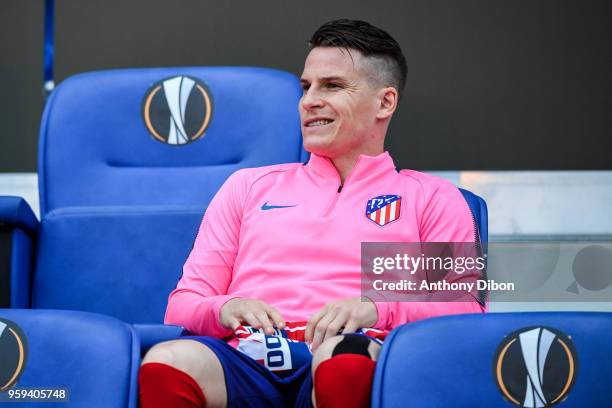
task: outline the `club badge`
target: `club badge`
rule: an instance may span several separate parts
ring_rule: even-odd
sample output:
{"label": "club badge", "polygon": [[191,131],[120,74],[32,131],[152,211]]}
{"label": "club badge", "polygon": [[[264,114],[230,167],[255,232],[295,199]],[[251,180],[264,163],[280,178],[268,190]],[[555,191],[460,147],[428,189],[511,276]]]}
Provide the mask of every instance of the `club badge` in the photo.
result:
{"label": "club badge", "polygon": [[384,226],[400,218],[401,201],[401,197],[397,195],[382,195],[369,199],[366,205],[366,210],[365,214],[368,219],[380,226]]}

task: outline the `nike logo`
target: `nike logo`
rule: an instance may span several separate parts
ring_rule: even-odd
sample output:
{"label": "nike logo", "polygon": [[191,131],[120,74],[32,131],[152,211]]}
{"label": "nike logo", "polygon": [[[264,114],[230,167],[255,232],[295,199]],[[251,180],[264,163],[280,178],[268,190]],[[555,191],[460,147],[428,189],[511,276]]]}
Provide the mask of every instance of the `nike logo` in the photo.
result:
{"label": "nike logo", "polygon": [[297,204],[295,205],[268,205],[268,204],[267,200],[261,207],[261,210],[265,211],[268,210],[283,208],[288,208],[297,206]]}

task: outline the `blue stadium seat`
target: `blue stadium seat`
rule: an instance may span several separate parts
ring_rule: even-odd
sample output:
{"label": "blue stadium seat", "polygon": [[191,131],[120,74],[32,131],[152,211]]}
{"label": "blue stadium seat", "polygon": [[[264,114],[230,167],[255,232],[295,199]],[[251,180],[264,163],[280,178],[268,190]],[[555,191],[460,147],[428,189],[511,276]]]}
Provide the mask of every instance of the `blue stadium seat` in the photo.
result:
{"label": "blue stadium seat", "polygon": [[[546,402],[551,403],[558,397],[564,407],[609,407],[612,394],[609,381],[612,376],[612,361],[609,357],[612,353],[612,313],[564,312],[540,313],[500,313],[445,316],[404,325],[394,330],[384,343],[376,369],[372,398],[372,408],[413,407],[498,407],[514,406],[508,402],[513,398],[522,406],[541,406],[528,398],[539,398],[534,390],[540,386]],[[525,341],[512,332],[518,331],[535,333],[534,342]],[[561,333],[545,348],[545,334],[557,333]],[[504,386],[509,397],[505,399],[499,383]],[[526,367],[529,363],[534,368],[529,377]],[[526,393],[529,379],[532,393]],[[566,385],[568,393],[561,393]]]}
{"label": "blue stadium seat", "polygon": [[[0,197],[0,219],[19,230],[18,259],[13,259],[10,307],[23,307],[79,310],[106,314],[130,323],[137,323],[146,344],[163,338],[155,325],[162,322],[168,295],[175,286],[192,245],[202,216],[210,200],[228,176],[237,169],[305,160],[307,156],[302,147],[297,105],[302,92],[297,76],[276,70],[259,68],[204,67],[111,70],[77,75],[66,80],[53,92],[46,106],[41,127],[38,171],[42,222],[38,225],[25,203],[14,198]],[[12,213],[17,213],[30,221],[17,223]],[[180,332],[178,328],[167,328],[171,337]],[[36,247],[34,256],[26,254],[31,247]]]}
{"label": "blue stadium seat", "polygon": [[478,235],[480,239],[480,243],[485,245],[485,251],[488,240],[488,212],[485,200],[479,196],[465,189],[459,188],[470,209],[475,222]]}
{"label": "blue stadium seat", "polygon": [[[460,188],[459,190],[468,204],[474,223],[476,234],[475,241],[480,251],[485,257],[488,256],[488,211],[486,203],[484,199],[470,191]],[[487,303],[488,294],[484,291],[479,291],[479,301],[483,304]],[[486,276],[486,268],[484,271],[484,276]]]}
{"label": "blue stadium seat", "polygon": [[[113,318],[85,312],[20,309],[0,309],[0,317],[16,324],[24,334],[25,366],[16,384],[9,389],[37,389],[64,388],[68,390],[69,402],[43,403],[39,402],[19,403],[6,403],[7,406],[52,406],[92,408],[137,408],[137,371],[140,360],[139,343],[131,326]],[[0,333],[2,348],[3,370],[9,362],[11,340],[16,343],[0,319],[0,326],[4,326]]]}

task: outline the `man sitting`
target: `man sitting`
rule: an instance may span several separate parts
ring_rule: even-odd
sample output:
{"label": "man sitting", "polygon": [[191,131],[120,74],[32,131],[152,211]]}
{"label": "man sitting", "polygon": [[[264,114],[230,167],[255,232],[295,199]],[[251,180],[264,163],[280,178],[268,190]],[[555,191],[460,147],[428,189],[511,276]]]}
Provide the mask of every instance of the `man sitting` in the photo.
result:
{"label": "man sitting", "polygon": [[407,64],[398,43],[386,32],[362,21],[338,20],[324,24],[313,34],[301,79],[303,94],[299,106],[304,147],[312,154],[307,164],[293,163],[237,171],[224,184],[207,209],[192,250],[176,289],[171,293],[164,322],[183,326],[195,335],[155,345],[145,357],[140,374],[140,407],[305,406],[368,406],[375,364],[384,334],[398,325],[438,315],[484,311],[476,300],[460,302],[374,302],[361,296],[361,242],[474,242],[476,231],[468,207],[459,191],[448,181],[414,171],[396,171],[392,158],[384,150],[384,140],[406,80]]}

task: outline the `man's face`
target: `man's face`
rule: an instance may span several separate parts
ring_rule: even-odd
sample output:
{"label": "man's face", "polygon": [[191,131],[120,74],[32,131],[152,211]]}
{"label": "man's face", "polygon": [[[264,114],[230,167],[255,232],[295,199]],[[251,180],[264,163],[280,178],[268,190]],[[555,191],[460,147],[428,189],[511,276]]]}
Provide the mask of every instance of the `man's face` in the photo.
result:
{"label": "man's face", "polygon": [[376,90],[369,81],[367,67],[363,56],[359,51],[340,48],[330,47],[316,47],[307,55],[301,81],[304,92],[299,105],[304,146],[307,151],[334,159],[343,156],[356,155],[370,151],[375,138],[373,132],[380,103]]}

